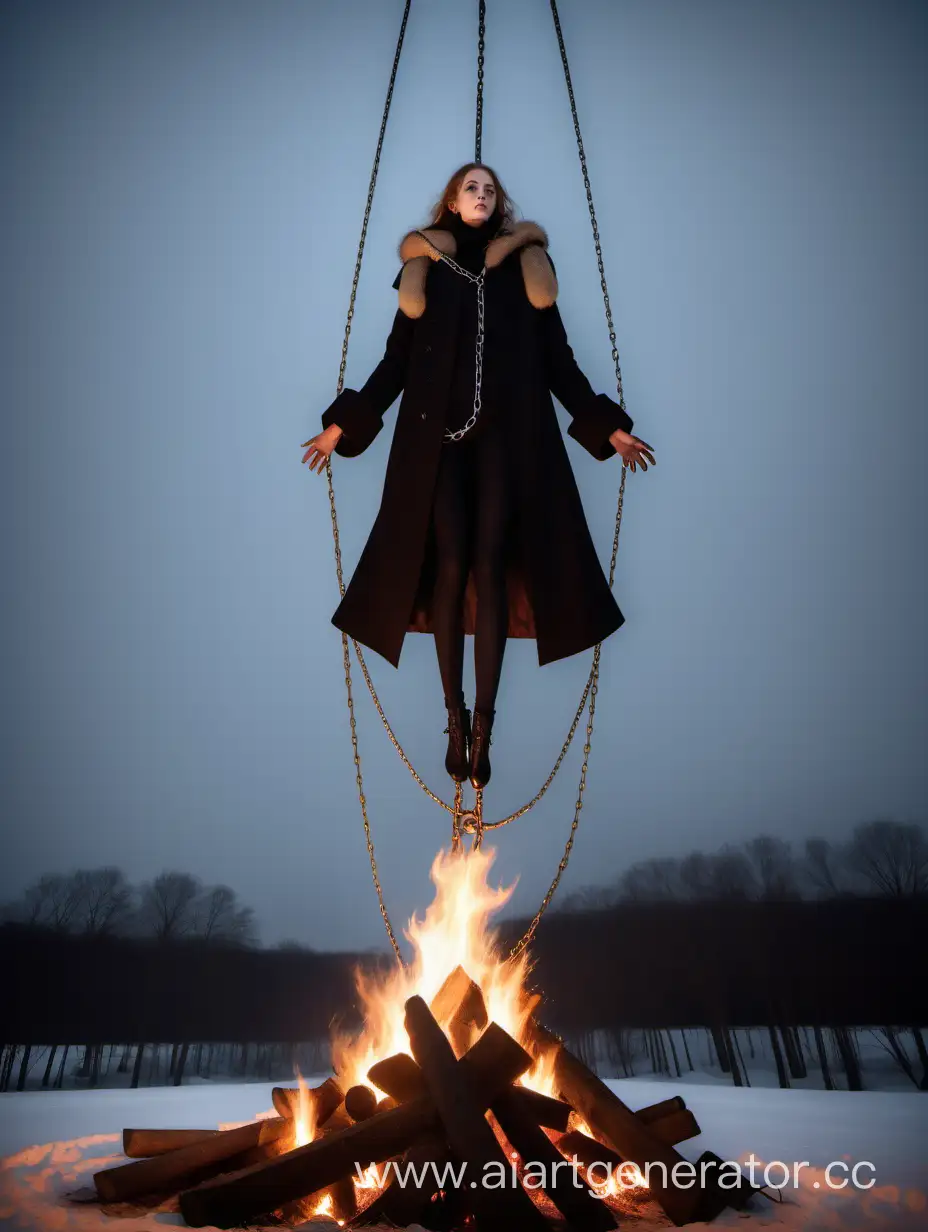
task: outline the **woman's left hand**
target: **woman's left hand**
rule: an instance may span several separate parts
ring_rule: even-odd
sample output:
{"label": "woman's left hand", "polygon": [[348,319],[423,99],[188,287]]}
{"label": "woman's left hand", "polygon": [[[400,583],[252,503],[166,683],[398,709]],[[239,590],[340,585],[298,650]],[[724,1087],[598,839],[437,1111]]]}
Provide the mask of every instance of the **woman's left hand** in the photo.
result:
{"label": "woman's left hand", "polygon": [[647,471],[649,461],[652,466],[657,466],[651,446],[642,440],[617,428],[609,437],[609,441],[613,446],[618,454],[622,456],[624,465],[635,471],[637,466],[641,467],[642,471]]}

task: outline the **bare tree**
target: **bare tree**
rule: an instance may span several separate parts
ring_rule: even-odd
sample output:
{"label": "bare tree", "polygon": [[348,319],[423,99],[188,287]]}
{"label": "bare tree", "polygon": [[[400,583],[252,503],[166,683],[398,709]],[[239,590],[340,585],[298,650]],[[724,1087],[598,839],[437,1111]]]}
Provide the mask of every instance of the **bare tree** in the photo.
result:
{"label": "bare tree", "polygon": [[628,900],[649,901],[675,900],[684,897],[680,879],[680,861],[673,857],[655,857],[635,863],[621,875],[617,883],[618,897]]}
{"label": "bare tree", "polygon": [[128,915],[132,905],[133,893],[122,871],[114,867],[105,867],[97,869],[79,870],[74,876],[80,895],[74,922],[83,932],[94,935],[101,935],[112,932]]}
{"label": "bare tree", "polygon": [[757,883],[750,861],[744,852],[733,847],[726,845],[712,857],[711,877],[715,898],[725,900],[741,900],[757,897]]}
{"label": "bare tree", "polygon": [[897,823],[891,820],[878,820],[857,826],[847,848],[847,863],[877,894],[896,897],[916,896],[928,893],[928,839],[923,829],[917,825]]}
{"label": "bare tree", "polygon": [[164,871],[152,881],[142,886],[140,917],[146,929],[163,941],[174,940],[189,933],[195,925],[194,905],[202,893],[202,885],[196,877],[179,871]]}
{"label": "bare tree", "polygon": [[711,899],[715,897],[711,856],[699,851],[693,851],[681,860],[679,867],[679,880],[686,897],[693,899]]}
{"label": "bare tree", "polygon": [[835,848],[828,840],[821,838],[809,838],[805,844],[804,872],[807,879],[820,895],[827,897],[836,897],[842,893],[840,884],[842,857],[840,850]]}
{"label": "bare tree", "polygon": [[745,850],[753,865],[759,885],[760,896],[765,900],[780,901],[800,898],[797,871],[790,844],[782,839],[768,835],[761,835],[745,844]]}
{"label": "bare tree", "polygon": [[206,940],[223,940],[245,945],[253,944],[257,938],[253,910],[240,904],[235,891],[226,885],[217,885],[204,892],[194,906],[195,932]]}
{"label": "bare tree", "polygon": [[45,874],[27,888],[24,896],[22,917],[30,923],[43,925],[61,931],[68,931],[80,906],[83,891],[76,874],[63,875],[57,874]]}

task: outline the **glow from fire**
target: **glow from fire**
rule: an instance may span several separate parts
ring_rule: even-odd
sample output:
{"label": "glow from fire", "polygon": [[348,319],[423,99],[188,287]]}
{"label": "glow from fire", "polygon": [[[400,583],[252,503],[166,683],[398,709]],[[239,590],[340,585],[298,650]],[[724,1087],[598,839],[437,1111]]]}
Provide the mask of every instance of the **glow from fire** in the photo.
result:
{"label": "glow from fire", "polygon": [[301,1075],[297,1072],[297,1077],[299,1093],[297,1105],[294,1116],[295,1146],[298,1147],[306,1145],[314,1140],[316,1132],[316,1111],[315,1104]]}
{"label": "glow from fire", "polygon": [[[367,1070],[377,1061],[410,1049],[404,1025],[404,1004],[409,997],[418,994],[429,1003],[458,965],[482,990],[489,1018],[521,1042],[536,1001],[523,989],[530,965],[525,952],[507,963],[489,921],[509,900],[516,886],[492,888],[486,881],[497,852],[490,847],[455,855],[443,850],[435,857],[430,874],[437,891],[422,920],[414,916],[404,933],[415,951],[410,965],[373,976],[357,973],[356,982],[366,1023],[359,1037],[337,1036],[333,1041],[333,1062],[344,1088],[367,1081]],[[533,1071],[523,1079],[527,1085],[546,1090],[544,1074]]]}
{"label": "glow from fire", "polygon": [[326,1193],[322,1199],[312,1211],[312,1216],[332,1216],[333,1206],[333,1200],[330,1193]]}

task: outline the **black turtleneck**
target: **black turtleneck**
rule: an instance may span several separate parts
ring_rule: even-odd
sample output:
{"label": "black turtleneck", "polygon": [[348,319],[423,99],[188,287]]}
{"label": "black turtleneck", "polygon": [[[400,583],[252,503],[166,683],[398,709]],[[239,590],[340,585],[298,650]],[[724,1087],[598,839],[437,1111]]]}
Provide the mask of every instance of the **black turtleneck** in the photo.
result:
{"label": "black turtleneck", "polygon": [[[475,285],[468,282],[461,288],[460,313],[456,337],[454,371],[445,423],[452,431],[462,428],[473,412],[475,384],[477,320],[477,294]],[[456,240],[456,251],[453,260],[473,274],[479,274],[484,264],[486,246],[499,230],[503,220],[495,210],[490,219],[477,225],[470,225],[454,213],[447,227]],[[485,379],[482,388],[482,407],[477,425],[467,433],[462,442],[472,440],[493,412],[486,399],[487,383]],[[486,373],[486,338],[484,348],[484,370]],[[464,281],[461,275],[452,272],[451,276]]]}

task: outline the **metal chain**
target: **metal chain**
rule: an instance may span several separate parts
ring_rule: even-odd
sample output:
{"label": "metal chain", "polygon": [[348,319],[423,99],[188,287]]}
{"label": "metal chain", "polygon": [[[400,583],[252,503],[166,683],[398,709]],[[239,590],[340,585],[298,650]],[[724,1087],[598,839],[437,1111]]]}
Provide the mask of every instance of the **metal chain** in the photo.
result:
{"label": "metal chain", "polygon": [[[624,412],[625,404],[617,343],[605,273],[598,226],[564,38],[560,23],[556,0],[549,0],[568,93],[593,235],[615,370],[620,407]],[[601,652],[601,642],[594,649],[586,738],[577,797],[570,833],[556,873],[539,909],[526,932],[510,953],[510,958],[514,958],[523,951],[533,938],[541,919],[551,902],[570,858],[582,808],[593,728]],[[609,584],[612,589],[617,552],[627,469],[623,460],[622,472],[619,490]]]}
{"label": "metal chain", "polygon": [[[566,82],[592,229],[607,323],[615,368],[619,404],[622,410],[626,410],[616,337],[605,273],[599,232],[576,104],[564,40],[558,13],[556,0],[549,0]],[[623,459],[623,483],[625,478],[625,468]]]}
{"label": "metal chain", "polygon": [[476,286],[477,300],[477,326],[475,356],[475,393],[472,413],[462,428],[454,431],[446,430],[443,439],[448,442],[458,442],[475,426],[482,408],[482,383],[485,334],[485,279],[487,270],[485,264],[479,275],[475,275],[458,264],[446,254],[441,253],[439,258],[456,272],[464,277]]}
{"label": "metal chain", "polygon": [[[412,0],[406,0],[384,107],[369,185],[350,296],[337,385],[337,396],[343,391],[351,327],[355,307],[364,249],[386,129]],[[352,747],[358,793],[362,815],[367,849],[380,912],[393,949],[400,965],[405,965],[387,910],[380,881],[364,790],[351,678],[351,668],[347,634],[342,633],[343,660]],[[331,517],[333,527],[336,570],[340,596],[344,597],[345,591],[331,463],[327,457],[326,468]],[[356,653],[360,654],[358,643],[352,639]]]}
{"label": "metal chain", "polygon": [[[474,850],[479,849],[484,831],[504,826],[530,810],[542,798],[560,768],[576,732],[587,698],[589,707],[584,755],[571,829],[554,878],[526,933],[512,950],[509,957],[516,957],[530,942],[557,889],[570,858],[582,808],[591,743],[601,655],[601,642],[594,649],[592,668],[571,727],[553,769],[539,791],[525,806],[500,821],[487,823],[482,819],[482,791],[477,791],[475,808],[466,814],[462,809],[460,784],[456,785],[454,806],[449,806],[429,789],[410,762],[390,726],[374,687],[359,643],[350,638],[366,684],[391,742],[417,783],[431,799],[453,815],[452,850],[460,849],[461,835],[465,828],[474,834]],[[364,249],[384,139],[411,2],[406,0],[370,181],[350,297],[336,393],[343,391],[349,341]],[[625,409],[618,352],[593,201],[567,57],[555,0],[550,0],[568,91],[591,220],[621,408]],[[367,847],[380,912],[399,964],[404,962],[385,905],[366,806],[354,708],[348,636],[342,632],[343,660],[354,763]],[[475,160],[481,160],[485,19],[485,0],[479,1],[478,78]],[[344,598],[345,588],[331,462],[328,458],[326,467],[339,594]],[[623,464],[610,565],[609,586],[613,587],[627,468]],[[485,270],[477,278],[445,257],[449,264],[475,282],[480,278],[479,295]],[[478,353],[478,379],[482,356]]]}
{"label": "metal chain", "polygon": [[478,47],[477,70],[476,109],[475,134],[475,162],[480,163],[482,156],[482,132],[483,110],[484,74],[485,29],[486,8],[485,0],[479,0],[478,7]]}

